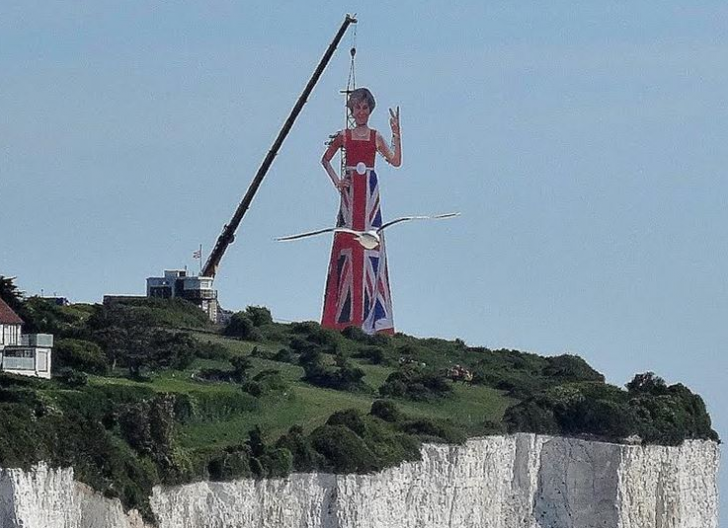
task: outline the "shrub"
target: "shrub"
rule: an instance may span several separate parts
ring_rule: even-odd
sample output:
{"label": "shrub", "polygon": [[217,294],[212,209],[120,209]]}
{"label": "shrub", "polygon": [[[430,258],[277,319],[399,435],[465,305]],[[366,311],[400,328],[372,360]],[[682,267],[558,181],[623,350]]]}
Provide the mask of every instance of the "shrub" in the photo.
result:
{"label": "shrub", "polygon": [[382,348],[373,346],[360,347],[355,356],[361,358],[368,360],[372,364],[381,364],[385,362],[386,358],[385,352]]}
{"label": "shrub", "polygon": [[293,455],[287,448],[268,448],[263,456],[256,458],[262,471],[259,475],[262,478],[280,478],[288,476],[293,468]]}
{"label": "shrub", "polygon": [[325,458],[313,448],[308,438],[304,435],[302,427],[297,425],[291,427],[287,433],[279,438],[275,447],[287,449],[292,455],[292,464],[296,471],[303,472],[310,472],[322,469],[325,465]]}
{"label": "shrub", "polygon": [[554,415],[553,410],[544,405],[540,405],[535,399],[529,399],[507,409],[504,416],[504,420],[507,425],[509,432],[529,432],[541,434],[557,434],[559,431],[559,427]]}
{"label": "shrub", "polygon": [[258,327],[269,324],[273,323],[273,319],[270,311],[267,307],[259,306],[248,306],[245,310],[245,314],[250,320],[254,326]]}
{"label": "shrub", "polygon": [[366,384],[362,381],[366,373],[361,369],[350,364],[343,356],[338,356],[336,360],[336,366],[332,366],[326,365],[321,354],[314,350],[300,355],[299,361],[302,365],[304,369],[304,380],[312,384],[319,386],[333,389],[353,392],[370,390]]}
{"label": "shrub", "polygon": [[314,430],[310,436],[311,445],[325,460],[325,469],[337,473],[366,473],[375,471],[380,467],[376,457],[363,440],[347,427],[340,425],[324,425]]}
{"label": "shrub", "polygon": [[195,353],[196,357],[203,359],[220,360],[228,361],[231,356],[229,349],[221,344],[208,341],[203,343],[201,341],[196,348]]}
{"label": "shrub", "polygon": [[290,328],[294,333],[298,334],[305,340],[314,345],[321,347],[327,352],[334,353],[338,350],[338,346],[340,342],[340,334],[333,330],[324,328],[317,323],[308,320],[307,322],[293,323]]}
{"label": "shrub", "polygon": [[259,373],[250,381],[243,384],[242,387],[243,391],[247,392],[257,398],[258,397],[275,392],[282,392],[288,388],[287,384],[280,375],[280,372],[276,370],[264,370]]}
{"label": "shrub", "polygon": [[362,343],[369,343],[371,337],[365,333],[360,327],[354,326],[348,326],[341,331],[341,334],[346,338],[350,340]]}
{"label": "shrub", "polygon": [[25,322],[24,331],[28,333],[49,333],[54,335],[58,338],[76,338],[81,337],[83,326],[88,313],[71,307],[59,306],[48,300],[38,297],[31,297],[19,307],[18,313]]}
{"label": "shrub", "polygon": [[161,394],[150,400],[145,400],[124,406],[119,418],[119,424],[122,435],[130,445],[140,453],[157,457],[168,457],[172,450],[174,426],[175,428],[174,396],[167,394]]}
{"label": "shrub", "polygon": [[253,366],[251,362],[247,357],[241,356],[235,356],[230,359],[230,362],[233,368],[232,374],[234,379],[239,382],[241,382],[246,379],[248,370],[250,370]]}
{"label": "shrub", "polygon": [[83,372],[70,368],[65,368],[61,369],[56,377],[60,382],[72,388],[79,388],[88,385],[88,376]]}
{"label": "shrub", "polygon": [[429,419],[418,419],[414,420],[405,421],[400,427],[402,431],[412,435],[416,435],[423,441],[437,442],[453,444],[461,444],[465,442],[466,438],[465,434],[460,431],[450,424],[445,422]]}
{"label": "shrub", "polygon": [[347,410],[337,411],[330,416],[325,424],[333,426],[341,425],[346,427],[362,438],[367,437],[367,426],[361,413],[355,409],[349,409]]}
{"label": "shrub", "polygon": [[657,396],[668,394],[668,389],[664,380],[653,372],[648,372],[640,374],[636,374],[632,380],[625,385],[631,395],[641,395],[645,394]]}
{"label": "shrub", "polygon": [[404,398],[417,401],[425,401],[434,398],[449,396],[453,390],[451,385],[443,374],[423,370],[415,365],[407,364],[402,367],[398,370],[389,375],[385,382],[379,389],[380,394],[384,396]]}
{"label": "shrub", "polygon": [[246,444],[249,448],[250,452],[250,466],[253,473],[260,478],[279,477],[283,477],[289,474],[293,466],[293,457],[290,451],[283,447],[273,447],[265,444],[260,427],[256,425],[249,433],[249,438]]}
{"label": "shrub", "polygon": [[211,480],[216,481],[222,481],[248,477],[252,476],[250,464],[250,449],[246,446],[232,446],[225,449],[223,453],[212,458],[208,464],[208,470]]}
{"label": "shrub", "polygon": [[227,336],[236,338],[247,341],[261,341],[263,337],[259,329],[255,326],[253,322],[247,314],[243,312],[238,312],[233,314],[223,332]]}
{"label": "shrub", "polygon": [[252,368],[252,364],[248,358],[244,356],[232,356],[229,361],[233,368],[230,370],[226,370],[214,368],[202,369],[196,373],[196,378],[204,380],[222,382],[233,382],[240,383],[244,382],[247,377],[247,371]]}
{"label": "shrub", "polygon": [[546,358],[547,364],[543,370],[545,376],[563,381],[575,382],[582,381],[589,381],[604,382],[604,376],[589,366],[587,362],[580,357],[575,355],[565,354]]}
{"label": "shrub", "polygon": [[200,347],[199,342],[186,333],[162,331],[153,332],[151,341],[148,345],[149,350],[147,350],[148,360],[144,362],[145,366],[153,368],[170,368],[178,370],[183,370],[189,367],[196,355]]}
{"label": "shrub", "polygon": [[385,400],[375,400],[372,405],[370,413],[371,415],[376,416],[388,422],[395,423],[402,419],[402,414],[398,407],[393,402]]}
{"label": "shrub", "polygon": [[657,443],[671,445],[676,445],[686,439],[706,438],[719,442],[718,434],[711,429],[711,421],[701,397],[691,392],[688,388],[681,384],[677,384],[662,388],[659,383],[647,389],[651,392],[641,392],[633,388],[629,404],[630,408],[633,412],[637,434],[649,443]]}
{"label": "shrub", "polygon": [[290,363],[295,363],[295,358],[293,354],[289,349],[285,348],[281,348],[273,357],[272,359],[279,362]]}

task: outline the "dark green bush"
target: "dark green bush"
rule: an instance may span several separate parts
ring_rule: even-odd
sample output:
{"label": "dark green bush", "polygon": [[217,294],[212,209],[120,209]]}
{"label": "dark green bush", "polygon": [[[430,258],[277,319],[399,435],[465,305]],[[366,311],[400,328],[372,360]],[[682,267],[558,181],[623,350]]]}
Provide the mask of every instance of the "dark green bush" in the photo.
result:
{"label": "dark green bush", "polygon": [[250,477],[252,473],[250,465],[250,451],[248,447],[244,446],[233,446],[226,448],[224,452],[219,455],[212,458],[208,464],[208,470],[211,480],[216,481],[224,481]]}
{"label": "dark green bush", "polygon": [[401,420],[403,416],[400,410],[393,402],[386,400],[375,400],[372,404],[370,414],[378,417],[388,422],[395,423]]}
{"label": "dark green bush", "polygon": [[338,349],[341,339],[339,332],[325,328],[314,322],[308,321],[306,322],[294,323],[290,326],[292,331],[306,341],[321,348],[328,353],[335,353]]}
{"label": "dark green bush", "polygon": [[324,469],[337,473],[367,473],[375,471],[380,467],[377,458],[362,439],[348,428],[342,425],[324,425],[314,430],[310,436],[311,445],[325,460]]}
{"label": "dark green bush", "polygon": [[653,372],[645,372],[647,373],[636,374],[632,380],[625,385],[629,393],[634,396],[645,395],[659,396],[668,394],[668,387],[664,380]]}
{"label": "dark green bush", "polygon": [[604,383],[604,376],[600,373],[589,366],[587,362],[580,357],[575,355],[565,354],[546,358],[547,365],[543,368],[543,375],[550,378],[554,378],[563,382],[567,382],[594,381]]}
{"label": "dark green bush", "polygon": [[220,344],[211,342],[199,342],[195,352],[196,357],[203,359],[219,360],[226,361],[230,360],[231,354],[228,348]]}
{"label": "dark green bush", "polygon": [[257,398],[272,393],[285,391],[288,387],[288,385],[277,370],[264,370],[259,373],[250,381],[243,384],[242,389],[246,392]]}
{"label": "dark green bush", "polygon": [[415,420],[408,420],[404,422],[399,426],[402,431],[408,434],[418,436],[422,441],[431,442],[437,442],[453,444],[460,444],[464,443],[466,439],[466,435],[451,424],[445,422],[440,420],[426,419],[417,419]]}
{"label": "dark green bush", "polygon": [[335,365],[328,365],[325,358],[316,348],[305,351],[299,356],[299,363],[304,369],[304,375],[303,380],[317,386],[339,390],[354,392],[367,392],[371,390],[363,381],[365,374],[363,370],[351,364],[345,357],[340,355],[335,358]]}
{"label": "dark green bush", "polygon": [[253,473],[256,477],[261,478],[283,477],[288,475],[293,467],[293,456],[287,448],[278,446],[270,446],[265,443],[262,432],[259,426],[255,426],[249,433],[249,439],[246,443],[250,450],[250,466]]}
{"label": "dark green bush", "polygon": [[267,369],[259,372],[253,377],[253,381],[257,382],[262,384],[267,392],[278,391],[283,391],[287,389],[288,385],[282,377],[279,370],[271,369]]}
{"label": "dark green bush", "polygon": [[346,338],[356,342],[365,343],[369,343],[371,337],[365,333],[360,327],[354,326],[348,326],[340,332]]}
{"label": "dark green bush", "polygon": [[303,433],[303,428],[297,425],[290,428],[287,434],[280,437],[275,447],[287,449],[292,455],[292,464],[296,471],[303,472],[310,472],[325,468],[325,458],[313,448],[308,438]]}
{"label": "dark green bush", "polygon": [[246,316],[250,319],[254,326],[258,327],[273,323],[273,319],[270,311],[267,307],[259,306],[248,306],[244,312]]}
{"label": "dark green bush", "polygon": [[370,346],[360,347],[354,357],[366,359],[369,363],[374,364],[383,364],[386,360],[386,353],[381,347]]}
{"label": "dark green bush", "polygon": [[53,334],[57,339],[66,338],[78,338],[82,337],[85,320],[89,316],[89,311],[81,310],[66,306],[59,306],[48,300],[38,297],[29,297],[22,305],[19,312],[25,323],[23,329],[24,333],[46,333]]}
{"label": "dark green bush", "polygon": [[264,454],[257,458],[260,469],[258,475],[261,478],[281,478],[289,475],[293,468],[293,455],[287,448],[268,448]]}
{"label": "dark green bush", "polygon": [[361,412],[355,409],[348,409],[345,410],[334,412],[327,420],[326,424],[331,426],[340,425],[344,426],[351,430],[362,438],[367,438],[367,426]]}
{"label": "dark green bush", "polygon": [[290,363],[295,363],[296,359],[292,352],[286,348],[281,348],[273,357],[272,359],[279,362]]}
{"label": "dark green bush", "polygon": [[72,388],[79,388],[88,385],[88,375],[85,373],[71,368],[65,367],[58,372],[56,379],[65,385]]}
{"label": "dark green bush", "polygon": [[262,341],[263,335],[250,318],[245,312],[238,312],[233,314],[223,332],[227,336],[236,338],[247,341]]}
{"label": "dark green bush", "polygon": [[232,373],[233,373],[233,377],[236,381],[241,382],[247,378],[248,372],[253,366],[251,362],[247,357],[241,356],[234,356],[229,360],[233,368]]}
{"label": "dark green bush", "polygon": [[529,432],[541,434],[556,434],[560,430],[552,409],[543,403],[539,403],[536,399],[529,399],[507,409],[504,416],[504,420],[507,425],[509,432]]}
{"label": "dark green bush", "polygon": [[55,345],[53,352],[53,367],[54,371],[59,371],[65,367],[72,368],[81,371],[97,374],[105,374],[108,369],[108,362],[105,353],[97,344],[93,342],[75,339],[61,339]]}
{"label": "dark green bush", "polygon": [[396,371],[389,375],[385,382],[379,389],[381,396],[404,398],[417,401],[426,401],[435,398],[445,397],[452,393],[452,386],[444,374],[426,370],[411,364],[406,364]]}

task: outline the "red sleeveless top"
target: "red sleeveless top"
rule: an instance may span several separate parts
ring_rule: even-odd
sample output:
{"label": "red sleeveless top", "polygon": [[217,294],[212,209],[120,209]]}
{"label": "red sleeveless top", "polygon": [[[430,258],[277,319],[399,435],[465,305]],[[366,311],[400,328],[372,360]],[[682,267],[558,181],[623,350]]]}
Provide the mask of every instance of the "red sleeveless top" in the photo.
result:
{"label": "red sleeveless top", "polygon": [[353,138],[351,129],[344,130],[344,147],[346,150],[346,160],[347,166],[354,167],[358,162],[362,162],[370,169],[374,167],[376,152],[376,137],[377,133],[375,129],[370,129],[369,134],[370,138],[361,140]]}

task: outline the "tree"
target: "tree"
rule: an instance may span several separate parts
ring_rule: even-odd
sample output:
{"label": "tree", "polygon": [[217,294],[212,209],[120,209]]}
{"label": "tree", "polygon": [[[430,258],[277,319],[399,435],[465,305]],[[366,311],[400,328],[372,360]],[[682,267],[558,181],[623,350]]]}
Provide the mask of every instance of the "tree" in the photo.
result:
{"label": "tree", "polygon": [[228,324],[223,331],[225,335],[238,338],[242,340],[251,341],[261,341],[263,337],[259,329],[255,325],[248,315],[244,312],[238,312],[233,314]]}
{"label": "tree", "polygon": [[102,308],[90,318],[89,323],[93,338],[102,344],[113,370],[118,364],[128,368],[130,377],[139,378],[144,368],[186,368],[194,357],[195,344],[190,337],[159,330],[150,325],[147,319],[142,313],[120,306],[102,307]]}
{"label": "tree", "polygon": [[7,277],[0,274],[0,297],[4,301],[15,311],[22,310],[22,305],[24,296],[24,292],[18,289],[14,282],[15,278],[13,277]]}
{"label": "tree", "polygon": [[238,382],[242,382],[246,379],[248,370],[250,370],[253,366],[251,362],[247,357],[243,356],[235,356],[229,360],[233,368],[232,374],[234,379]]}
{"label": "tree", "polygon": [[641,394],[664,395],[669,391],[664,380],[653,372],[644,372],[646,373],[636,374],[632,380],[625,385],[630,394]]}
{"label": "tree", "polygon": [[28,314],[24,304],[25,298],[25,292],[18,289],[14,282],[15,278],[0,275],[0,298],[26,323],[28,323]]}
{"label": "tree", "polygon": [[246,306],[245,314],[250,320],[254,326],[259,327],[264,325],[273,323],[273,319],[270,311],[267,307],[261,306]]}

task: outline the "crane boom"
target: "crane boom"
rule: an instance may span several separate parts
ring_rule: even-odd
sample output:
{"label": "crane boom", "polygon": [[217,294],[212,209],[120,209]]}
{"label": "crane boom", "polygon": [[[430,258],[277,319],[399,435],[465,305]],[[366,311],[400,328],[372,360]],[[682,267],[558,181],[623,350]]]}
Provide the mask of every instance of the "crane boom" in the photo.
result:
{"label": "crane boom", "polygon": [[345,19],[334,38],[328,47],[310,79],[298,99],[270,149],[265,157],[229,223],[225,225],[201,272],[201,276],[215,277],[220,262],[227,248],[234,240],[235,233],[244,215],[248,209],[259,187],[290,130],[327,65],[350,24],[358,22],[355,18],[347,14]]}

